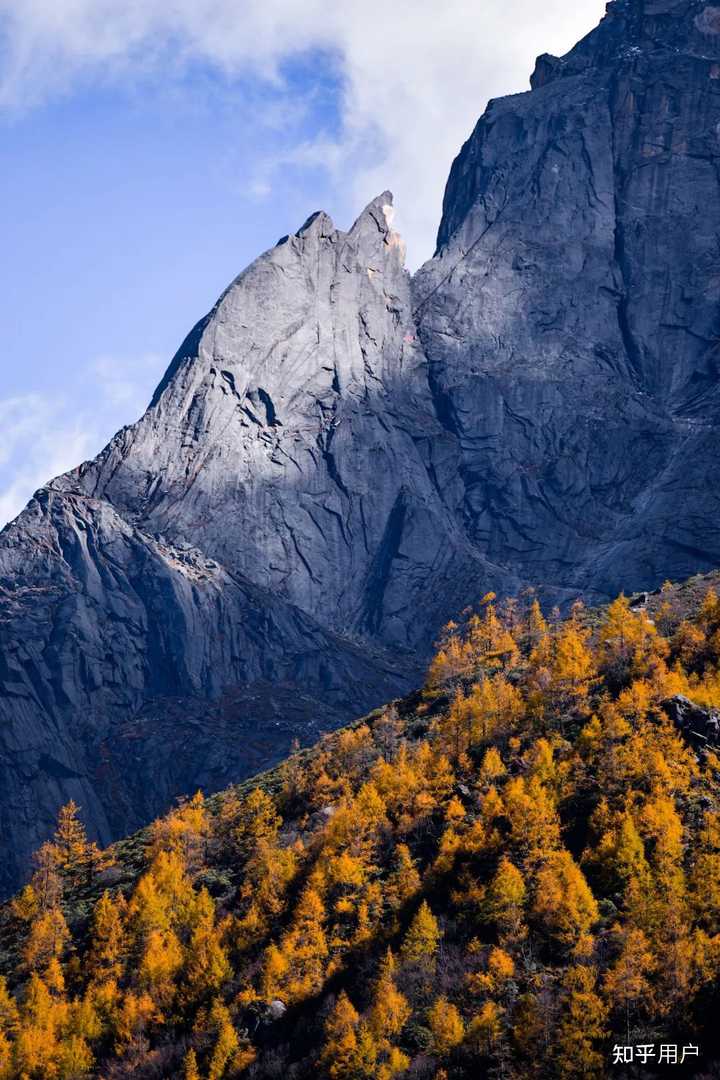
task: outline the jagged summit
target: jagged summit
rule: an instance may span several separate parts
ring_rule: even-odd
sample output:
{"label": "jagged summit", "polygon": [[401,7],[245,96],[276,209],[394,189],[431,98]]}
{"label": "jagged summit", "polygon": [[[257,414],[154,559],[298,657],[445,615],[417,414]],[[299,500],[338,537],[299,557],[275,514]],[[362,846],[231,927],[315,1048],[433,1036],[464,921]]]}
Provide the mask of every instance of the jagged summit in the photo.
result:
{"label": "jagged summit", "polygon": [[[390,230],[393,211],[393,193],[387,190],[371,200],[356,219],[349,232],[363,229],[370,221],[374,221],[379,231],[386,233]],[[323,235],[329,235],[338,231],[331,217],[324,210],[317,210],[310,214],[303,224],[294,235],[300,237],[312,230],[319,231]]]}
{"label": "jagged summit", "polygon": [[[365,234],[372,239],[377,232],[390,243],[394,243],[400,246],[402,242],[392,229],[392,223],[394,212],[392,192],[386,190],[369,203],[355,221],[346,235],[353,235],[357,236]],[[276,246],[280,246],[289,242],[293,237],[302,238],[308,235],[316,235],[322,237],[329,237],[341,232],[335,225],[331,217],[325,211],[317,210],[310,215],[296,233],[282,237]]]}
{"label": "jagged summit", "polygon": [[[346,234],[337,229],[329,215],[322,211],[317,211],[311,215],[295,235],[300,238],[312,235],[323,237],[329,237],[335,234],[356,239],[360,243],[375,245],[379,240],[396,251],[400,260],[404,265],[405,255],[405,245],[398,233],[393,230],[392,226],[394,215],[393,194],[389,191],[385,191],[370,202],[356,219]],[[285,237],[282,242],[286,243],[292,237]]]}
{"label": "jagged summit", "polygon": [[545,54],[539,57],[531,81],[532,88],[538,88],[557,78],[577,75],[590,68],[596,68],[637,58],[644,52],[676,55],[680,53],[701,60],[711,58],[720,59],[720,6],[709,5],[702,0],[615,0],[607,5],[607,13],[599,26],[589,34],[564,57],[560,58]]}
{"label": "jagged summit", "polygon": [[392,234],[392,225],[394,214],[393,196],[391,192],[386,190],[370,202],[356,220],[351,228],[350,233],[364,233],[367,229],[372,233],[373,223],[380,235],[386,238]]}
{"label": "jagged summit", "polygon": [[[294,235],[300,237],[313,232],[319,233],[321,235],[331,235],[336,231],[334,223],[329,215],[325,211],[319,210],[312,213]],[[283,237],[283,242],[289,241],[290,236]]]}
{"label": "jagged summit", "polygon": [[[192,535],[200,547],[227,566],[329,622],[339,631],[365,632],[369,621],[395,647],[415,647],[418,633],[429,643],[431,632],[397,612],[421,597],[426,605],[436,604],[424,579],[428,559],[475,559],[450,517],[421,457],[422,441],[439,428],[424,356],[417,340],[402,242],[392,228],[392,195],[385,191],[368,205],[347,233],[336,229],[327,215],[317,214],[286,243],[265,253],[239,276],[185,342],[144,419],[113,443],[80,477],[82,491],[103,495],[133,520],[141,520],[163,535]],[[394,558],[399,526],[411,545],[404,557],[419,561],[411,587],[400,587],[396,599],[385,595],[386,558]],[[232,523],[245,521],[242,535]]]}

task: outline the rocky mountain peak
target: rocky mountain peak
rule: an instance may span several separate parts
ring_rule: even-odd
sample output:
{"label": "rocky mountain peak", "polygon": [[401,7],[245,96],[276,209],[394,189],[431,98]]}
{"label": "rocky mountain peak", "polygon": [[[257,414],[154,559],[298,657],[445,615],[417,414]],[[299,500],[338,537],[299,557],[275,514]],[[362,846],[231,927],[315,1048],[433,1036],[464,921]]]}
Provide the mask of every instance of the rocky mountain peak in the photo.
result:
{"label": "rocky mountain peak", "polygon": [[[394,215],[393,196],[392,192],[386,190],[371,201],[364,209],[350,228],[348,235],[374,237],[377,232],[385,239],[390,235]],[[294,235],[298,237],[314,234],[324,237],[330,237],[339,232],[330,216],[320,209],[312,213]],[[291,237],[283,237],[279,244],[287,242]]]}
{"label": "rocky mountain peak", "polygon": [[[294,235],[298,237],[302,237],[315,234],[321,237],[330,237],[336,232],[336,228],[332,219],[326,212],[320,210],[312,213]],[[287,242],[291,237],[285,236],[279,241],[277,247]]]}
{"label": "rocky mountain peak", "polygon": [[370,239],[377,239],[377,233],[384,244],[389,247],[404,265],[404,243],[399,235],[392,228],[395,212],[392,192],[385,191],[369,203],[352,226],[349,235]]}
{"label": "rocky mountain peak", "polygon": [[[250,386],[251,372],[246,369],[249,362],[254,371],[262,353],[263,378],[272,373],[283,381],[282,397],[290,395],[293,389],[288,366],[282,362],[282,350],[272,349],[272,342],[260,343],[263,327],[274,335],[273,315],[282,319],[285,299],[278,296],[278,283],[288,280],[298,286],[291,291],[297,303],[292,310],[285,305],[288,330],[304,325],[311,311],[306,305],[311,295],[315,301],[335,302],[340,293],[330,296],[329,290],[337,263],[343,263],[347,275],[358,268],[369,282],[379,273],[382,280],[403,274],[405,247],[399,235],[392,230],[393,195],[387,190],[370,202],[347,233],[339,230],[325,211],[314,211],[295,233],[284,237],[239,275],[224,292],[211,312],[196,324],[176,354],[152,398],[151,409],[167,415],[170,423],[176,428],[179,412],[196,425],[188,410],[189,400],[198,403],[197,392],[205,398],[207,387],[201,383],[219,364],[226,382],[238,395],[268,393],[264,386]],[[263,406],[253,417],[273,426],[279,418],[273,404],[268,413],[266,397]],[[292,370],[301,380],[308,371],[311,358],[320,356],[316,349],[307,352],[303,365]],[[212,438],[212,425],[203,429],[203,442]]]}
{"label": "rocky mountain peak", "polygon": [[540,56],[531,79],[531,87],[538,88],[558,78],[576,75],[588,70],[638,59],[644,53],[686,54],[701,60],[720,60],[720,6],[708,4],[703,0],[613,0],[608,6],[601,24],[561,59],[548,54]]}
{"label": "rocky mountain peak", "polygon": [[344,242],[351,240],[356,245],[362,245],[369,252],[374,246],[380,252],[382,244],[395,248],[402,248],[402,241],[392,228],[394,213],[393,196],[390,191],[385,191],[372,200],[364,209],[346,233],[338,229],[329,215],[323,211],[317,211],[310,215],[303,225],[291,236],[285,236],[279,241],[277,247],[283,246],[293,239],[305,239],[330,240]]}

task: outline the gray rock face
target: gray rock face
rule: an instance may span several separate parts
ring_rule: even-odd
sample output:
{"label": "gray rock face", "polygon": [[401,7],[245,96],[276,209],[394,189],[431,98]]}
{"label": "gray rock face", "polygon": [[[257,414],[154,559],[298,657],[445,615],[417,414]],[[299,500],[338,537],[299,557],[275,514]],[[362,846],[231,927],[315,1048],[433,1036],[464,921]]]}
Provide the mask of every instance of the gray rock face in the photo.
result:
{"label": "gray rock face", "polygon": [[362,648],[322,627],[309,616],[212,560],[191,545],[153,536],[121,516],[106,500],[50,489],[39,492],[20,518],[3,532],[0,550],[0,840],[0,888],[9,888],[28,865],[31,852],[50,833],[58,806],[73,797],[94,833],[104,842],[132,830],[170,804],[177,793],[218,789],[286,754],[294,738],[308,741],[362,709],[377,705],[414,677],[378,648]]}
{"label": "gray rock face", "polygon": [[0,538],[0,889],[15,883],[61,802],[75,797],[94,833],[107,840],[161,811],[178,792],[217,788],[281,756],[295,735],[306,738],[400,692],[419,678],[410,656],[423,658],[443,621],[490,590],[507,593],[532,582],[555,600],[651,587],[720,563],[716,484],[720,305],[720,9],[690,0],[617,0],[601,25],[565,58],[540,57],[530,93],[492,102],[451,169],[436,256],[411,280],[403,267],[403,246],[391,226],[391,195],[376,198],[346,234],[320,213],[247,268],[185,340],[141,421],[119,433],[97,459],[50,483]]}
{"label": "gray rock face", "polygon": [[453,509],[482,553],[535,581],[579,588],[591,596],[640,588],[714,566],[720,558],[717,485],[718,339],[720,328],[720,9],[702,3],[620,0],[610,4],[602,25],[563,59],[541,56],[533,80],[534,92],[492,102],[451,169],[436,257],[415,276],[414,293],[420,334],[447,429],[462,446],[462,497]]}
{"label": "gray rock face", "polygon": [[417,341],[402,242],[390,227],[392,195],[385,193],[368,206],[348,234],[338,231],[325,214],[315,214],[300,231],[261,257],[232,284],[209,317],[195,328],[171,366],[143,420],[120,434],[96,462],[52,484],[55,490],[81,491],[109,502],[125,517],[174,540],[187,538],[233,573],[245,575],[340,633],[374,637],[396,648],[425,646],[447,605],[437,594],[437,581],[456,581],[454,603],[463,601],[468,577],[480,577],[492,584],[504,581],[504,574],[488,567],[446,505],[443,490],[456,482],[456,449],[437,417],[424,354]]}
{"label": "gray rock face", "polygon": [[707,748],[717,748],[720,744],[720,711],[713,709],[707,709],[698,705],[683,695],[677,695],[663,702],[663,708],[669,718],[690,744],[700,749]]}

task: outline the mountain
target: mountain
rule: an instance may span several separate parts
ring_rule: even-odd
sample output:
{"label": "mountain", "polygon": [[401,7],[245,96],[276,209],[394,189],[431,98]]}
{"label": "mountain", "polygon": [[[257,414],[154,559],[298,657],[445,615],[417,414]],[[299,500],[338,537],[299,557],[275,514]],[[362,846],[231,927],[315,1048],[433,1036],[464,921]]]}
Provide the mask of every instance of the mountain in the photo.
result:
{"label": "mountain", "polygon": [[720,563],[716,486],[720,304],[720,9],[690,0],[615,0],[598,28],[564,58],[540,57],[529,92],[491,103],[451,169],[435,256],[410,279],[386,191],[343,233],[321,212],[246,269],[184,341],[141,421],[121,431],[96,459],[46,485],[0,537],[0,888],[16,883],[63,801],[76,799],[93,834],[106,842],[160,813],[176,793],[216,789],[282,756],[295,736],[304,741],[410,687],[443,622],[490,591],[509,595],[530,584],[560,604],[580,594],[592,601],[710,568]]}
{"label": "mountain", "polygon": [[663,1053],[679,1077],[714,1077],[720,1063],[717,1011],[720,1000],[720,605],[717,573],[597,609],[580,609],[548,626],[537,603],[487,605],[445,637],[422,691],[375,712],[293,756],[280,767],[206,800],[199,794],[102,854],[87,843],[73,806],[66,807],[30,885],[0,910],[0,1068],[3,1079],[216,1080],[323,1077],[329,1080],[461,1080],[494,1075],[516,1080],[662,1076]]}
{"label": "mountain", "polygon": [[542,56],[532,77],[533,92],[492,102],[451,169],[436,256],[413,281],[419,333],[447,431],[458,440],[460,485],[454,510],[474,546],[536,583],[577,587],[590,596],[649,586],[719,564],[717,483],[718,345],[720,329],[720,189],[720,9],[688,1],[619,0],[610,4],[601,26],[563,59]]}

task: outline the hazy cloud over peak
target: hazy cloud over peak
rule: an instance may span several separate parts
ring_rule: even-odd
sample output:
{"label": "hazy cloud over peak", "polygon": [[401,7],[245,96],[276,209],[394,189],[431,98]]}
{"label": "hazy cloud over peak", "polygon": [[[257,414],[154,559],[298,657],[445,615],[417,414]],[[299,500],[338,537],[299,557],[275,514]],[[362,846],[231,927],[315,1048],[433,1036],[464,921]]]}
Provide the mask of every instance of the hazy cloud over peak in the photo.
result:
{"label": "hazy cloud over peak", "polygon": [[452,159],[490,98],[525,89],[535,54],[541,51],[564,52],[597,22],[604,10],[603,0],[547,0],[541,5],[534,0],[444,0],[369,0],[332,3],[326,0],[25,0],[0,0],[4,60],[0,103],[6,107],[29,107],[88,80],[128,80],[155,69],[168,79],[193,60],[208,63],[223,74],[278,81],[284,61],[314,49],[335,55],[342,80],[341,131],[336,141],[289,145],[285,154],[264,162],[265,175],[255,181],[258,192],[268,190],[273,169],[289,162],[326,165],[338,182],[350,185],[358,206],[388,185],[394,189],[399,211],[398,225],[406,237],[412,265],[430,255],[444,183]]}

